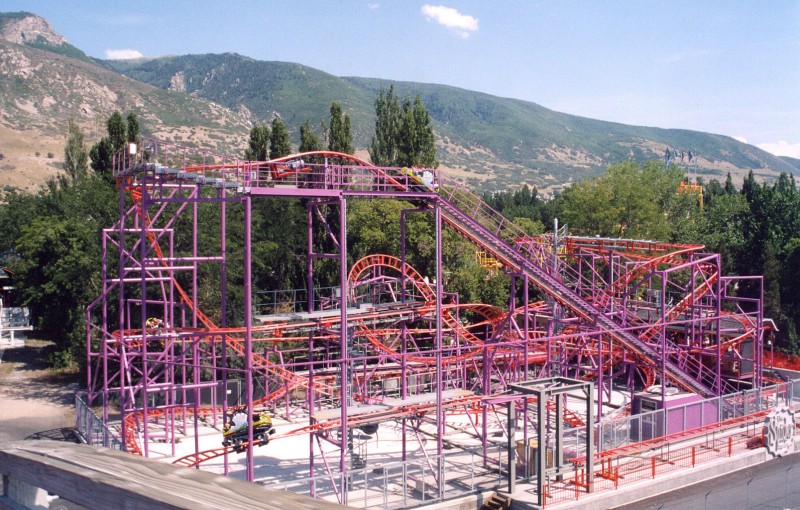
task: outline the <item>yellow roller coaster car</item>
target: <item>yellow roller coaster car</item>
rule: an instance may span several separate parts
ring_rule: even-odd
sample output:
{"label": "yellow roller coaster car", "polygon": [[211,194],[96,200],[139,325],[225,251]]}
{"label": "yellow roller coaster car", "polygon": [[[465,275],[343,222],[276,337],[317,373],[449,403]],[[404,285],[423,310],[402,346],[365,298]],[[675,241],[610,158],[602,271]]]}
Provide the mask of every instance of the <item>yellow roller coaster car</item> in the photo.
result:
{"label": "yellow roller coaster car", "polygon": [[[222,444],[226,447],[232,446],[236,452],[241,452],[245,450],[248,437],[248,421],[247,413],[243,411],[235,411],[231,416],[230,421],[223,427],[223,439]],[[253,436],[254,445],[262,446],[268,444],[270,435],[274,434],[275,430],[272,426],[272,421],[270,416],[266,411],[254,412],[252,416]]]}

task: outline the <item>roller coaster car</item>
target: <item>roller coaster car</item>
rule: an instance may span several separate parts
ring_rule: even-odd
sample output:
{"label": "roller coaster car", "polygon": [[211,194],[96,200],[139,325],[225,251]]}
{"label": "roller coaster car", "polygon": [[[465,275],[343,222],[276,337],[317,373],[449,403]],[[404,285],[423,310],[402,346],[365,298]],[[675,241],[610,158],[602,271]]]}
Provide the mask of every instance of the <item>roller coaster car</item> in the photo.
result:
{"label": "roller coaster car", "polygon": [[[224,426],[223,431],[223,446],[228,447],[232,446],[237,453],[245,451],[248,437],[248,424],[247,413],[239,411],[233,414],[229,423]],[[270,435],[274,434],[275,430],[272,426],[272,419],[266,411],[253,414],[252,419],[254,445],[260,446],[268,444]]]}
{"label": "roller coaster car", "polygon": [[434,181],[434,174],[429,170],[424,170],[420,171],[414,168],[404,168],[400,170],[401,174],[407,176],[408,182],[408,191],[427,192],[436,191],[437,185]]}

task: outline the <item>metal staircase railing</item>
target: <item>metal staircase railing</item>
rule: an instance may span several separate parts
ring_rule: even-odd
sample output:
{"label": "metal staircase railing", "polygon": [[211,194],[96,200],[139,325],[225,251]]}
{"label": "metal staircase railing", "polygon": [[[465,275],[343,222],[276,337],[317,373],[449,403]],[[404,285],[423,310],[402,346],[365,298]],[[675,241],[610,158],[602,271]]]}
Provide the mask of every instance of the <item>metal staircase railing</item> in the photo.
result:
{"label": "metal staircase railing", "polygon": [[492,209],[478,197],[455,181],[440,182],[438,191],[445,221],[498,258],[526,274],[546,293],[581,317],[602,327],[607,334],[627,347],[655,363],[662,359],[668,376],[685,388],[707,397],[716,395],[713,389],[717,382],[713,382],[710,387],[695,378],[664,355],[658,346],[649,344],[630,332],[624,330],[611,318],[603,314],[549,272],[545,261],[528,258],[528,254],[515,248],[514,240],[526,236],[525,232]]}

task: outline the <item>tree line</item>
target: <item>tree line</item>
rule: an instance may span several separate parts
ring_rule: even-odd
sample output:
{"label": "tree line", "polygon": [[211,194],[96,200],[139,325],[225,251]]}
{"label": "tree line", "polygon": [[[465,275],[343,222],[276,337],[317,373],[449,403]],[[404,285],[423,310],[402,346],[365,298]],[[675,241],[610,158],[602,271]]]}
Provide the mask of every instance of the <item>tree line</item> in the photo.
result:
{"label": "tree line", "polygon": [[[604,175],[574,183],[550,199],[529,186],[483,196],[488,204],[532,235],[551,229],[555,218],[573,234],[650,239],[682,243],[703,243],[710,251],[722,253],[725,274],[744,275],[765,274],[765,314],[779,324],[776,346],[790,352],[798,352],[797,330],[800,325],[800,196],[793,176],[782,174],[774,183],[759,184],[751,173],[739,189],[730,180],[699,182],[703,201],[696,192],[679,192],[684,171],[658,160],[640,165],[628,162],[612,165]],[[4,265],[14,272],[19,305],[30,306],[40,336],[55,341],[58,351],[53,361],[60,366],[85,363],[85,307],[100,294],[101,229],[111,227],[118,218],[119,196],[111,172],[111,155],[129,143],[139,141],[142,133],[136,113],[115,113],[107,120],[107,135],[87,149],[83,133],[70,121],[65,146],[65,172],[33,194],[11,189],[3,191],[0,206],[0,244]],[[284,198],[253,201],[252,217],[253,289],[260,290],[305,288],[307,200]],[[419,98],[400,100],[391,87],[377,96],[375,129],[369,152],[374,165],[434,167],[438,165],[430,117]],[[480,266],[475,247],[448,229],[443,237],[446,290],[458,293],[461,301],[507,306],[510,280],[504,273]],[[399,200],[353,200],[348,203],[348,259],[351,263],[370,253],[399,254],[400,226],[399,211],[411,205]],[[243,319],[243,208],[231,205],[228,212],[228,303],[226,318],[219,308],[220,269],[201,265],[197,306],[219,323],[240,324]],[[332,103],[328,120],[315,128],[308,119],[299,127],[298,153],[323,149],[353,154],[350,119],[338,103]],[[246,159],[262,161],[290,154],[294,148],[286,125],[278,116],[269,123],[254,125],[242,153]],[[435,275],[435,242],[433,221],[429,214],[411,214],[406,227],[412,242],[408,247],[408,262],[424,275]],[[315,261],[315,286],[338,285],[338,267],[334,260]],[[198,204],[201,225],[214,225],[216,213],[213,204]],[[203,228],[199,246],[218,246],[219,228]],[[338,227],[338,211],[321,209],[334,232]],[[191,239],[176,236],[177,249],[190,250]],[[190,229],[189,218],[178,218],[175,229]],[[754,293],[745,284],[738,293]],[[321,232],[313,243],[325,243]]]}
{"label": "tree line", "polygon": [[[119,196],[112,173],[112,157],[129,143],[140,143],[142,131],[137,114],[114,112],[106,121],[106,135],[89,147],[83,133],[73,120],[68,122],[64,151],[64,172],[33,193],[7,187],[0,192],[0,264],[13,271],[16,290],[15,302],[5,304],[30,307],[38,336],[56,343],[56,352],[52,360],[56,366],[76,366],[85,362],[85,308],[101,291],[101,232],[118,220]],[[256,200],[253,209],[253,266],[256,289],[290,289],[305,287],[306,203],[296,199]],[[404,126],[386,135],[376,123],[376,137],[390,142],[397,148],[393,154],[405,161],[432,161],[416,154],[431,150],[434,131],[418,96],[414,101],[407,100],[393,113],[379,116],[385,124]],[[320,123],[321,133],[317,133],[307,119],[300,128],[299,153],[326,149],[353,155],[351,120],[337,102],[331,104],[329,123]],[[223,319],[229,323],[241,321],[243,276],[241,266],[243,250],[242,209],[233,206],[229,212],[229,316]],[[290,154],[293,150],[288,129],[280,117],[276,117],[268,124],[254,124],[243,154],[246,159],[262,161]],[[223,320],[218,304],[220,272],[203,266],[198,296],[200,308],[217,321]],[[317,273],[320,286],[333,283],[335,270],[323,261]],[[202,224],[213,224],[216,214],[212,205],[201,203],[198,209]],[[212,246],[218,243],[219,231],[209,228],[201,232],[200,246]],[[413,104],[419,124],[399,118]],[[354,206],[354,223],[366,225],[369,221],[356,219],[372,213]],[[381,101],[398,102],[391,89],[381,92]],[[177,218],[176,229],[187,227],[185,218]],[[179,237],[177,243],[184,248],[189,241]],[[405,132],[409,128],[415,129],[413,136]],[[131,207],[130,198],[126,196],[126,207]],[[415,140],[428,140],[428,146]]]}
{"label": "tree line", "polygon": [[[724,182],[715,179],[705,182],[698,177],[696,187],[686,186],[690,179],[676,166],[652,160],[643,164],[624,162],[613,165],[601,176],[576,182],[552,198],[543,200],[534,189],[521,188],[512,192],[495,193],[484,197],[491,206],[521,226],[528,222],[536,229],[551,228],[556,217],[561,225],[567,225],[569,234],[654,240],[677,243],[703,244],[709,252],[721,254],[723,274],[737,276],[764,275],[764,315],[775,320],[779,331],[774,333],[776,347],[790,353],[800,353],[798,334],[800,327],[800,193],[794,175],[783,173],[773,182],[757,182],[751,170],[740,187],[735,186],[729,172]],[[736,291],[742,296],[757,297],[759,292],[753,282],[744,281]]]}
{"label": "tree line", "polygon": [[[381,90],[375,102],[376,112],[375,132],[369,150],[371,162],[377,166],[438,168],[439,163],[436,154],[431,118],[419,95],[412,100],[408,97],[401,101],[394,93],[391,85],[388,90]],[[337,102],[332,102],[330,109],[329,123],[320,122],[321,134],[316,133],[308,119],[299,127],[300,139],[298,149],[299,153],[326,150],[347,154],[354,154],[350,116],[343,112],[341,105]],[[250,131],[248,145],[244,153],[245,159],[253,161],[264,161],[292,154],[292,147],[289,131],[283,120],[277,115],[270,124],[256,124]]]}

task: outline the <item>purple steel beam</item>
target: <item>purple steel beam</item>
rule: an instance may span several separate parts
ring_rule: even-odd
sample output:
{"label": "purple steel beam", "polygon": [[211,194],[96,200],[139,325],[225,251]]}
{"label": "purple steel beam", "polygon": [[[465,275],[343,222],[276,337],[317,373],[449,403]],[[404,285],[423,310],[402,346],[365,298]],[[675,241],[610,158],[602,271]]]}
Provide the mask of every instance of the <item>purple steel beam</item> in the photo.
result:
{"label": "purple steel beam", "polygon": [[445,432],[445,421],[442,398],[443,371],[442,354],[442,300],[443,292],[442,243],[442,221],[441,210],[437,200],[434,204],[435,237],[436,251],[436,351],[436,390],[437,414],[436,418],[437,432],[437,469],[438,494],[440,498],[444,498],[444,488],[445,484],[444,475],[443,439]]}
{"label": "purple steel beam", "polygon": [[251,231],[252,225],[251,197],[243,195],[242,200],[244,207],[244,310],[245,332],[245,346],[244,351],[246,404],[248,420],[248,439],[246,463],[246,480],[252,482],[254,478],[253,449],[253,428],[252,424],[253,408],[253,381],[252,348],[252,249],[251,245],[252,237]]}
{"label": "purple steel beam", "polygon": [[349,401],[348,386],[350,382],[350,375],[349,371],[350,355],[348,344],[347,311],[348,287],[347,244],[347,220],[346,216],[347,208],[347,199],[341,195],[339,204],[340,210],[339,218],[340,222],[339,266],[340,276],[340,344],[341,360],[340,368],[341,384],[340,388],[341,412],[341,423],[342,445],[340,451],[339,466],[342,480],[340,504],[347,505],[347,498],[346,456],[348,452],[348,436],[349,432],[348,423],[348,409]]}

